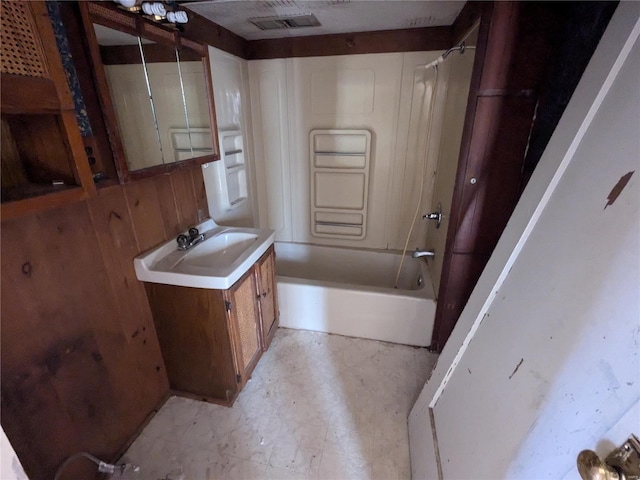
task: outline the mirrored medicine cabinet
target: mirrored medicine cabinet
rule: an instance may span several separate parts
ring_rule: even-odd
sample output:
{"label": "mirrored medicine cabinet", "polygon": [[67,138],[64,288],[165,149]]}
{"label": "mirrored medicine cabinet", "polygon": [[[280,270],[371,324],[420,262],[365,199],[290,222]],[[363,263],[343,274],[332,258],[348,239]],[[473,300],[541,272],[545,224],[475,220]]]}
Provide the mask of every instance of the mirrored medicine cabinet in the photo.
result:
{"label": "mirrored medicine cabinet", "polygon": [[208,51],[206,46],[181,37],[178,32],[107,5],[91,2],[81,2],[81,13],[92,63],[94,78],[109,139],[121,183],[171,171],[182,167],[219,160],[219,152]]}

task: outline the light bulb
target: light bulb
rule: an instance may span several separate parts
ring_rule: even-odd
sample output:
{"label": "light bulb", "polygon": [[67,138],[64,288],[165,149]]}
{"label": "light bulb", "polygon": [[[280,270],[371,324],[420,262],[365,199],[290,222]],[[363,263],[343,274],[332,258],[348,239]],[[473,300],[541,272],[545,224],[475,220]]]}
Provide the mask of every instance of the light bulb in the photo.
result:
{"label": "light bulb", "polygon": [[154,15],[160,17],[166,17],[166,10],[163,4],[158,2],[152,3],[143,3],[142,8],[145,14],[150,15]]}
{"label": "light bulb", "polygon": [[126,8],[131,8],[135,6],[137,2],[137,0],[114,0],[121,5]]}

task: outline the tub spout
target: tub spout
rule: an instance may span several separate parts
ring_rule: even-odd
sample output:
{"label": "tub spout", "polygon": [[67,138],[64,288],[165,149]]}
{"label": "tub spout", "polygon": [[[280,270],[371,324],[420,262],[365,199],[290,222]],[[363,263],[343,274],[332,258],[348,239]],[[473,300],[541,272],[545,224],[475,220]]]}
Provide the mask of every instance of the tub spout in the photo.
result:
{"label": "tub spout", "polygon": [[416,249],[412,254],[413,259],[414,258],[429,257],[435,257],[435,251],[433,250],[424,250]]}

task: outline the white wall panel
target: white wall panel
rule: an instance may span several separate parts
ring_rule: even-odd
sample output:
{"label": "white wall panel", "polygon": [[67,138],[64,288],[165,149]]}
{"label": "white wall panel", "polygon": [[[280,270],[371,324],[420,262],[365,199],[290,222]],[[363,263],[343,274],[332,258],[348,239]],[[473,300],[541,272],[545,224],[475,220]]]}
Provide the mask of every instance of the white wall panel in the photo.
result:
{"label": "white wall panel", "polygon": [[[448,69],[446,63],[441,66],[436,79],[435,71],[415,68],[438,58],[441,52],[399,53],[265,60],[249,62],[251,75],[253,120],[256,125],[255,134],[258,175],[261,224],[279,230],[279,239],[298,242],[382,249],[402,249],[416,209],[423,177],[424,188],[419,215],[430,210],[447,89]],[[367,223],[366,236],[361,239],[335,239],[314,237],[311,233],[311,193],[309,133],[315,129],[363,129],[371,132],[371,152],[368,185]],[[410,245],[411,249],[426,246],[426,221],[418,220]],[[431,119],[433,123],[429,139],[427,133]]]}
{"label": "white wall panel", "polygon": [[291,184],[289,156],[289,136],[290,124],[288,115],[286,62],[282,59],[249,62],[252,119],[254,128],[254,144],[259,221],[260,227],[276,230],[276,241],[292,241],[291,216]]}
{"label": "white wall panel", "polygon": [[431,210],[431,202],[441,133],[445,99],[447,93],[449,70],[449,63],[445,62],[439,66],[438,71],[431,69],[425,70],[422,65],[436,59],[441,52],[415,52],[405,53],[402,71],[402,84],[399,116],[395,147],[395,160],[391,180],[392,184],[389,190],[387,228],[389,249],[400,249],[404,247],[408,233],[418,205],[421,185],[423,186],[422,199],[413,231],[408,245],[409,249],[424,248],[426,243],[427,223],[420,217]]}
{"label": "white wall panel", "polygon": [[348,69],[338,67],[330,70],[314,71],[310,78],[311,86],[310,90],[311,98],[311,112],[316,115],[331,114],[339,115],[360,114],[372,114],[374,107],[375,73],[373,69]]}
{"label": "white wall panel", "polygon": [[[386,218],[388,180],[393,160],[393,142],[395,133],[399,100],[402,54],[378,54],[372,55],[302,58],[290,59],[293,97],[290,105],[296,128],[292,129],[292,166],[295,180],[292,186],[294,241],[330,245],[360,246],[370,248],[386,248],[384,219]],[[372,144],[369,170],[367,231],[365,238],[361,240],[318,238],[311,235],[310,227],[311,223],[309,204],[310,193],[309,168],[309,132],[315,129],[364,129],[371,132]]]}
{"label": "white wall panel", "polygon": [[[294,179],[292,186],[292,201],[293,237],[295,241],[383,249],[388,247],[386,219],[389,206],[389,196],[394,197],[398,192],[390,192],[390,180],[395,167],[395,145],[400,106],[403,53],[290,59],[291,92],[290,109],[295,127],[292,131],[291,150],[292,167]],[[372,138],[370,174],[368,182],[367,229],[365,238],[361,240],[319,238],[311,237],[309,211],[309,161],[307,157],[309,150],[309,131],[322,128],[333,129],[365,129],[371,132]]]}
{"label": "white wall panel", "polygon": [[[244,226],[252,227],[257,223],[254,213],[256,209],[255,181],[252,141],[252,127],[249,117],[248,62],[213,47],[209,47],[218,128],[221,148],[224,148],[225,133],[240,132],[242,156],[245,167],[228,175],[224,161],[214,162],[203,166],[203,173],[210,215],[218,223],[223,225]],[[246,198],[236,201],[246,193]],[[235,203],[229,201],[235,198]]]}

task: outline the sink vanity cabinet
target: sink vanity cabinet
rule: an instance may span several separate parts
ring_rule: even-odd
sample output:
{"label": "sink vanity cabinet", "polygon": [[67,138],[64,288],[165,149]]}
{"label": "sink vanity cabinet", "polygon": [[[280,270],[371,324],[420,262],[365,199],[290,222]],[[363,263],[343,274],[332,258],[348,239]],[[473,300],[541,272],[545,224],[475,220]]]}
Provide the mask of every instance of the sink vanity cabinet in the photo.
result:
{"label": "sink vanity cabinet", "polygon": [[176,393],[227,405],[231,405],[251,374],[262,354],[268,347],[278,324],[278,318],[274,269],[274,248],[272,244],[258,261],[238,280],[227,290],[188,287],[155,283],[145,283],[171,387]]}

